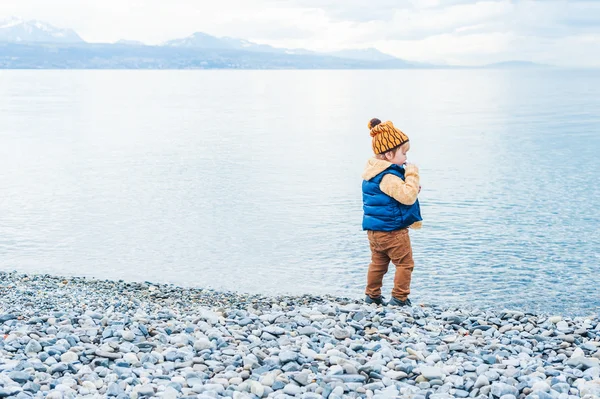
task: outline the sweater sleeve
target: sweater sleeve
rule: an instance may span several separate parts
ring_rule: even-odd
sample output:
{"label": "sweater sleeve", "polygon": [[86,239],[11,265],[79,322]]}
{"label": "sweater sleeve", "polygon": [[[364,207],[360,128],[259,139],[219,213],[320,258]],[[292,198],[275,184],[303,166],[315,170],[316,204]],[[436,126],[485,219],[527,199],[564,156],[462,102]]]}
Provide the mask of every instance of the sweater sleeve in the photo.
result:
{"label": "sweater sleeve", "polygon": [[415,165],[410,164],[405,167],[405,180],[403,180],[399,177],[392,174],[386,174],[382,179],[380,185],[380,189],[387,195],[405,205],[411,205],[416,202],[419,191],[419,183],[420,181],[418,167]]}

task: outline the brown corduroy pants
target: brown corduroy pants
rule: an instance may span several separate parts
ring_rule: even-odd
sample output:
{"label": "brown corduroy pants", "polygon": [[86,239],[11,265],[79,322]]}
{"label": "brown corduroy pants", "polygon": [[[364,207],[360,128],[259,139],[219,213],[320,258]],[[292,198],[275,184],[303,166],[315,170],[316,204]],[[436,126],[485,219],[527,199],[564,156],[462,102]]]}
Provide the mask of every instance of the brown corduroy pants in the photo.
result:
{"label": "brown corduroy pants", "polygon": [[411,275],[414,267],[414,263],[408,229],[406,228],[390,232],[378,231],[368,231],[368,237],[372,255],[372,259],[368,269],[367,278],[367,285],[365,294],[371,297],[377,297],[381,295],[381,289],[384,276],[388,270],[390,261],[396,266],[392,296],[401,300],[406,300],[410,292]]}

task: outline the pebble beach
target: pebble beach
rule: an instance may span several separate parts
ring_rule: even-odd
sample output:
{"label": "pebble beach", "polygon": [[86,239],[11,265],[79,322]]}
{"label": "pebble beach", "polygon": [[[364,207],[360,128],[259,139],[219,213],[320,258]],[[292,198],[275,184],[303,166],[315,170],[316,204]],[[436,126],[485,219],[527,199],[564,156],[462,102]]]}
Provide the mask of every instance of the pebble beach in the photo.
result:
{"label": "pebble beach", "polygon": [[363,304],[362,299],[321,296],[262,296],[154,283],[102,280],[87,278],[0,272],[0,398],[224,398],[411,398],[418,399],[473,398],[510,399],[520,398],[547,399],[600,398],[600,322],[597,315],[586,317],[534,314],[516,310],[463,309],[436,304],[416,304],[402,308]]}

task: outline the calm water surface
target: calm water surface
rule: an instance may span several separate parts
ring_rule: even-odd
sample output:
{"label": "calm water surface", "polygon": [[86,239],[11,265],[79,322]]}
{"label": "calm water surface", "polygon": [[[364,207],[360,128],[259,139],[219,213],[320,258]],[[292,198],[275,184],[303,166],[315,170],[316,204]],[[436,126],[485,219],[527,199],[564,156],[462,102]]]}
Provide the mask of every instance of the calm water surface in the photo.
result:
{"label": "calm water surface", "polygon": [[[369,118],[390,119],[410,136],[412,147],[408,158],[420,165],[423,189],[420,196],[425,224],[423,230],[411,233],[416,261],[412,287],[412,301],[490,308],[517,308],[534,311],[592,314],[600,310],[600,71],[520,70],[402,70],[394,71],[0,71],[0,270],[92,276],[103,278],[156,281],[257,293],[327,293],[360,298],[370,257],[365,233],[361,231],[361,172],[370,153]],[[384,288],[389,295],[392,277],[388,274]]]}

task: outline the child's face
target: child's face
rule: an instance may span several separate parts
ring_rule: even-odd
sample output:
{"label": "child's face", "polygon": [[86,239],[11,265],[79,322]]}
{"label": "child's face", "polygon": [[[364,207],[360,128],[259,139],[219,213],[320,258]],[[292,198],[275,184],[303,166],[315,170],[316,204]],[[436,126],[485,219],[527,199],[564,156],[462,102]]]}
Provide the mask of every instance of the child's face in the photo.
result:
{"label": "child's face", "polygon": [[388,161],[399,166],[403,165],[406,163],[407,157],[407,153],[408,149],[403,146],[397,150],[394,156],[390,156],[392,155],[390,153],[386,153],[385,156]]}

